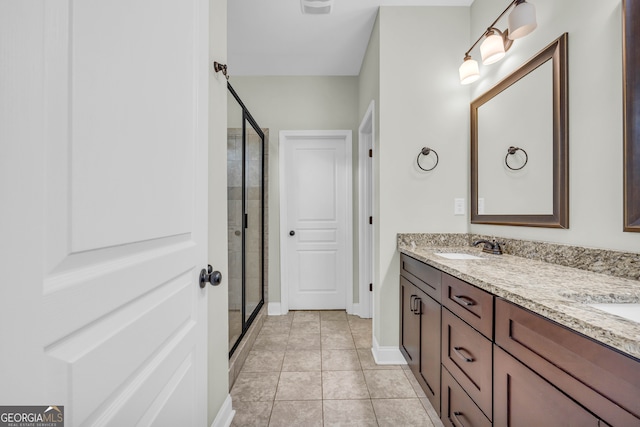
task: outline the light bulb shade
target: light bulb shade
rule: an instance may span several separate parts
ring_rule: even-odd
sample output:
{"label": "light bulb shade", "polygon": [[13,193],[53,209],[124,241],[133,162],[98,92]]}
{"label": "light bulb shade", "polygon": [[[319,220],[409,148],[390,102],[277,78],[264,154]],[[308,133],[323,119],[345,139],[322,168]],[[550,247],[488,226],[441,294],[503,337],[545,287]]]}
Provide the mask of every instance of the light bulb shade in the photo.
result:
{"label": "light bulb shade", "polygon": [[509,39],[514,40],[525,36],[532,32],[537,27],[535,6],[525,1],[517,4],[508,17],[508,35]]}
{"label": "light bulb shade", "polygon": [[464,60],[463,64],[459,67],[460,83],[464,85],[469,84],[475,81],[480,77],[478,63],[474,60],[469,57]]}
{"label": "light bulb shade", "polygon": [[480,47],[481,52],[482,62],[485,66],[497,62],[502,59],[505,55],[505,48],[503,38],[499,35],[494,33],[490,33],[483,42]]}

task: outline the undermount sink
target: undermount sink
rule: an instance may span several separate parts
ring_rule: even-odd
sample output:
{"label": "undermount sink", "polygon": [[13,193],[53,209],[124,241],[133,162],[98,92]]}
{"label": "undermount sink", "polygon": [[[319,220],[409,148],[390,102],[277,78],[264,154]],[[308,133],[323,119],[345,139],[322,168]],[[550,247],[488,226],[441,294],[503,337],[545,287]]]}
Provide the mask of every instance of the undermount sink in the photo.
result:
{"label": "undermount sink", "polygon": [[484,259],[484,258],[469,254],[463,253],[434,253],[434,254],[444,258],[455,260],[479,260]]}
{"label": "undermount sink", "polygon": [[640,303],[597,303],[593,304],[588,304],[589,306],[608,313],[616,315],[635,322],[640,323]]}

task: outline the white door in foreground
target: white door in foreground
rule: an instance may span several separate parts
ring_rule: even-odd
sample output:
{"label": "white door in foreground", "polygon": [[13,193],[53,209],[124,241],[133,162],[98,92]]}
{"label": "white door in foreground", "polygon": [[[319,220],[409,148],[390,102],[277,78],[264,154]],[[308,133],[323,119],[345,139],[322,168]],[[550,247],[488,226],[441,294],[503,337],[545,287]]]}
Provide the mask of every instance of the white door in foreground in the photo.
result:
{"label": "white door in foreground", "polygon": [[289,309],[347,309],[347,295],[352,286],[351,183],[351,131],[310,131],[304,132],[282,131],[280,135],[281,164],[281,250],[283,257],[283,305]]}
{"label": "white door in foreground", "polygon": [[0,403],[4,405],[64,405],[65,426],[103,425],[120,426],[147,425],[202,426],[206,424],[206,291],[198,286],[199,271],[206,263],[207,168],[208,48],[208,4],[207,0],[47,1],[34,2],[0,1],[0,94],[0,187],[1,260],[0,330],[2,341]]}

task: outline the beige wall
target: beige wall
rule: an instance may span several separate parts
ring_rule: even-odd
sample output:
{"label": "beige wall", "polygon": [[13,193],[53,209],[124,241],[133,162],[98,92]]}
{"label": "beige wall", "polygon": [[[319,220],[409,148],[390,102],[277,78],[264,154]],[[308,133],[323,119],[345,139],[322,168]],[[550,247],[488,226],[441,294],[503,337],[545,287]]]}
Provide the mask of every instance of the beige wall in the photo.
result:
{"label": "beige wall", "polygon": [[[374,296],[375,337],[380,346],[398,346],[398,294],[399,256],[396,250],[396,235],[400,232],[467,232],[468,216],[453,216],[454,198],[466,198],[468,187],[468,117],[469,89],[459,84],[457,69],[469,41],[469,7],[382,7],[379,12],[380,66],[379,137],[378,181],[376,194],[380,218],[377,224],[379,254],[376,260],[377,275]],[[440,162],[433,172],[423,172],[416,166],[416,156],[424,145],[438,151]]]}
{"label": "beige wall", "polygon": [[[354,147],[354,183],[357,182],[357,131],[359,120],[357,116],[358,108],[358,77],[288,77],[250,77],[232,76],[230,83],[261,128],[269,128],[269,180],[268,184],[269,202],[269,234],[268,238],[269,252],[268,276],[269,290],[269,303],[280,301],[280,259],[279,172],[279,130],[352,130]],[[354,264],[354,297],[357,297],[357,264]],[[357,192],[354,192],[354,213],[357,212]],[[354,221],[354,231],[358,226]]]}
{"label": "beige wall", "polygon": [[[622,79],[621,0],[535,0],[539,27],[527,37],[517,40],[501,62],[481,68],[482,79],[471,85],[471,98],[474,99],[529,59],[563,33],[569,33],[569,151],[570,167],[570,226],[568,230],[479,225],[470,225],[470,232],[578,245],[600,248],[637,252],[640,245],[640,233],[623,233],[623,186]],[[483,30],[504,8],[504,0],[476,0],[471,8],[471,31],[474,41]],[[506,27],[506,18],[497,25],[502,29]]]}
{"label": "beige wall", "polygon": [[[228,335],[228,324],[227,243],[226,168],[227,148],[226,139],[227,95],[226,80],[219,73],[215,75],[211,69],[209,84],[209,181],[216,184],[211,186],[209,197],[209,260],[215,260],[215,268],[221,271],[224,279],[221,285],[215,288],[209,287],[207,291],[208,295],[208,425],[211,425],[229,394]],[[215,60],[226,64],[227,53],[226,42],[227,17],[226,0],[210,0],[210,28],[209,65]]]}

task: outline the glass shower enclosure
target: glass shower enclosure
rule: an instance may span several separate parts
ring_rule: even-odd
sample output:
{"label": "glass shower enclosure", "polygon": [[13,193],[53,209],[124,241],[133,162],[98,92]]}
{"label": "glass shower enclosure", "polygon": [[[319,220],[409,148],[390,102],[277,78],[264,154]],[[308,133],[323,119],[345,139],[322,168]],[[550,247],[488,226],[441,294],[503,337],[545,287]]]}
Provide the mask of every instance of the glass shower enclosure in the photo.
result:
{"label": "glass shower enclosure", "polygon": [[228,84],[229,93],[228,116],[227,164],[228,192],[229,302],[229,356],[230,358],[264,303],[264,258],[265,240],[264,236],[265,204],[264,178],[265,164],[265,135],[230,84]]}

